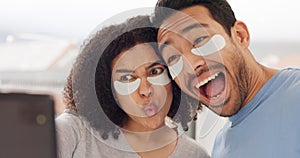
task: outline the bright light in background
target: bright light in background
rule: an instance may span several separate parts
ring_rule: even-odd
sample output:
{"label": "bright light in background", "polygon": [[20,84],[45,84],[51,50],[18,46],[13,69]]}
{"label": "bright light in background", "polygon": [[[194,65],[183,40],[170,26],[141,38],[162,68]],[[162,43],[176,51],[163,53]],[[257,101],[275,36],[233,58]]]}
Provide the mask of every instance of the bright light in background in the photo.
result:
{"label": "bright light in background", "polygon": [[[78,44],[77,47],[79,47],[84,39],[88,37],[91,32],[100,24],[113,16],[122,12],[138,8],[153,7],[157,1],[141,0],[112,1],[90,0],[81,1],[71,0],[0,0],[0,58],[0,71],[10,71],[14,70],[21,71],[41,71],[46,70],[54,64],[52,63],[60,63],[62,62],[57,60],[64,55],[70,57],[66,51],[75,52],[77,51],[73,47],[74,43]],[[49,38],[53,40],[46,40],[40,37]],[[31,35],[25,37],[24,34]],[[75,57],[73,54],[71,57]],[[68,61],[72,59],[67,59]]]}
{"label": "bright light in background", "polygon": [[118,13],[136,8],[147,7],[153,7],[157,1],[151,0],[121,0],[113,1],[107,0],[103,1],[99,0],[32,0],[1,0],[0,11],[0,31],[23,32],[45,33],[75,37],[84,38],[99,24],[103,21]]}
{"label": "bright light in background", "polygon": [[[0,0],[0,42],[12,43],[16,42],[14,34],[27,33],[54,36],[68,40],[78,41],[80,43],[100,24],[113,16],[123,12],[139,8],[154,7],[157,0],[117,0],[113,1],[105,0],[104,1],[98,0]],[[300,24],[299,20],[300,10],[298,8],[300,1],[296,0],[274,0],[270,1],[252,0],[229,0],[236,15],[237,19],[244,21],[248,26],[251,37],[251,44],[254,42],[289,42],[300,43]]]}
{"label": "bright light in background", "polygon": [[251,34],[251,38],[256,41],[275,41],[300,42],[300,9],[299,10],[300,0],[283,0],[285,1],[279,0],[231,0],[232,7],[235,12],[237,19],[244,21],[248,26],[248,28]]}
{"label": "bright light in background", "polygon": [[[80,38],[85,38],[98,24],[116,14],[136,8],[149,7],[154,7],[156,0],[116,0],[114,1],[106,0],[39,0],[0,0],[0,27],[1,25],[0,31],[25,32],[45,33],[62,35]],[[236,14],[237,18],[245,22],[249,27],[253,39],[259,41],[270,40],[274,40],[278,41],[283,40],[300,41],[300,24],[299,20],[300,11],[298,8],[300,4],[300,1],[296,0],[271,0],[264,1],[258,0],[229,0]]]}

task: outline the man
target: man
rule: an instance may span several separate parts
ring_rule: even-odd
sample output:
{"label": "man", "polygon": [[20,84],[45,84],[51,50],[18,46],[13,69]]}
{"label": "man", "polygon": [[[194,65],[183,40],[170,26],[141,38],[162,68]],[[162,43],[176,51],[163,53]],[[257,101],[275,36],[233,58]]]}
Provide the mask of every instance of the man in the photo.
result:
{"label": "man", "polygon": [[299,119],[298,114],[300,110],[300,104],[297,100],[300,95],[300,70],[296,69],[291,69],[277,70],[266,67],[257,62],[249,50],[250,36],[246,24],[241,21],[237,21],[233,12],[229,4],[224,0],[161,0],[156,5],[154,23],[159,26],[158,35],[159,49],[162,57],[168,66],[172,77],[184,92],[195,98],[200,100],[206,106],[216,113],[229,118],[229,122],[224,127],[217,136],[212,154],[212,157],[232,158],[261,157],[300,157],[300,125],[297,120]]}

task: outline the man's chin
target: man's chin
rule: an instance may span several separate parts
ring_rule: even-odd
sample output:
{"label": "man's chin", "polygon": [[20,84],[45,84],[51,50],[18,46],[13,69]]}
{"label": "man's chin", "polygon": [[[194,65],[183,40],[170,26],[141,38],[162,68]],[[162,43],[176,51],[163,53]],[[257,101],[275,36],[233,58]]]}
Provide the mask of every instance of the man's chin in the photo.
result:
{"label": "man's chin", "polygon": [[223,106],[205,106],[207,107],[217,115],[222,116],[223,116],[222,112],[223,110]]}
{"label": "man's chin", "polygon": [[232,111],[234,110],[229,110],[223,107],[224,108],[210,108],[214,113],[222,117],[230,117],[234,115],[238,112],[238,110],[236,111],[237,110]]}
{"label": "man's chin", "polygon": [[207,107],[213,112],[217,115],[223,117],[229,117],[233,115],[235,115],[227,111],[224,107],[225,106],[224,104],[216,105],[209,105],[202,103],[202,105]]}

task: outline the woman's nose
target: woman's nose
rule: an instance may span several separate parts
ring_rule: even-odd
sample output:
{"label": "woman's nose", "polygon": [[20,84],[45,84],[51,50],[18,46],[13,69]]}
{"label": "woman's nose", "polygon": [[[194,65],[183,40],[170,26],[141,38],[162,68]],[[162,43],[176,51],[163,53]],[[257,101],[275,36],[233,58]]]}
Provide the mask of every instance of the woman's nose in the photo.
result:
{"label": "woman's nose", "polygon": [[144,79],[141,79],[141,83],[139,89],[139,94],[143,97],[149,97],[151,96],[153,92],[152,88],[152,84],[148,82],[146,78],[142,78]]}

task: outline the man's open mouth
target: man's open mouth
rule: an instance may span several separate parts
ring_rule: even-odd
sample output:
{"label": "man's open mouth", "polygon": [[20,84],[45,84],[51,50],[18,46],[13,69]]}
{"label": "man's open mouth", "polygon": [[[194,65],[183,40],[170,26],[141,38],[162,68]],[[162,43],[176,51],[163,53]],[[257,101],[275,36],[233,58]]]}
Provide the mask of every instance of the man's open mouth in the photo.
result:
{"label": "man's open mouth", "polygon": [[213,106],[213,105],[217,105],[221,104],[224,100],[226,94],[225,91],[226,88],[225,75],[223,72],[218,72],[214,74],[213,74],[200,82],[197,83],[195,87],[198,89],[201,97],[201,100]]}

